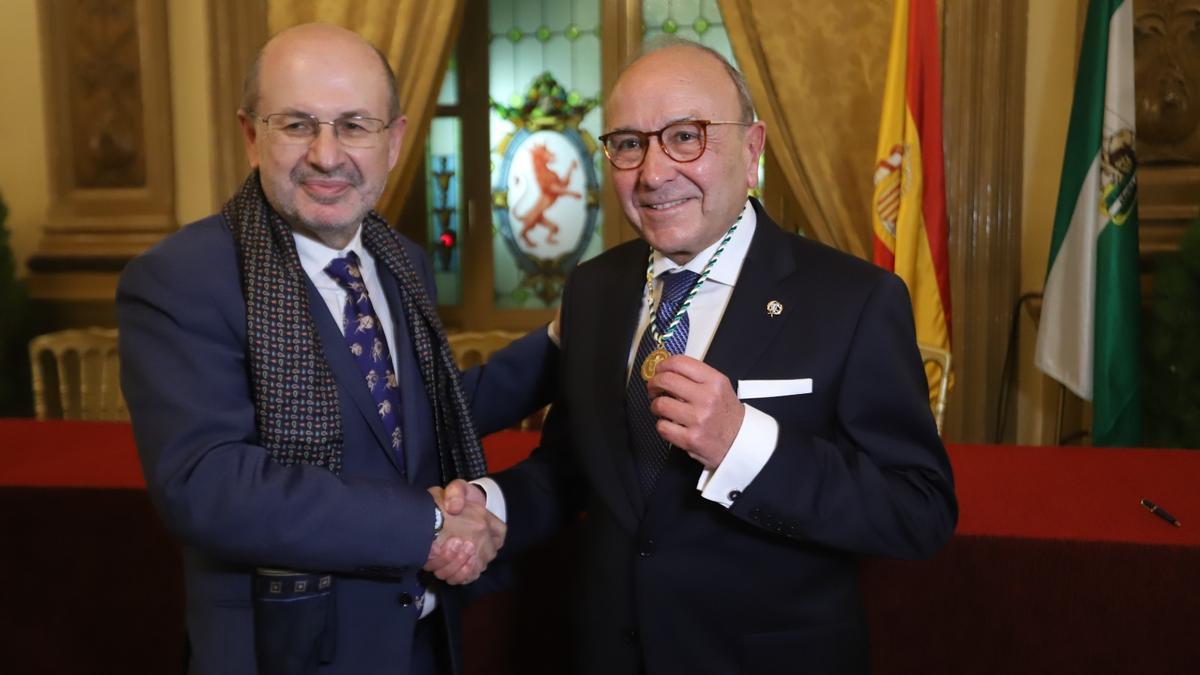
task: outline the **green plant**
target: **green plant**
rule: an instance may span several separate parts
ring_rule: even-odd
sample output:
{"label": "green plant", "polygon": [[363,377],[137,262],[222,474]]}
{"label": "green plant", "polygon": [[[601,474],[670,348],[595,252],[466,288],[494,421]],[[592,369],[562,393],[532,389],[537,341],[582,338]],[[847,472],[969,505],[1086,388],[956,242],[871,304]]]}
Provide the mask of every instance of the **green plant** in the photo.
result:
{"label": "green plant", "polygon": [[0,416],[27,416],[32,414],[32,398],[28,352],[28,343],[33,336],[31,306],[24,283],[16,277],[16,262],[11,248],[9,231],[5,226],[9,210],[0,195]]}
{"label": "green plant", "polygon": [[1143,332],[1144,354],[1143,367],[1143,398],[1144,442],[1149,445],[1163,447],[1200,448],[1200,351],[1197,347],[1200,343],[1200,221],[1196,221],[1187,231],[1177,252],[1164,256],[1154,273],[1152,298]]}

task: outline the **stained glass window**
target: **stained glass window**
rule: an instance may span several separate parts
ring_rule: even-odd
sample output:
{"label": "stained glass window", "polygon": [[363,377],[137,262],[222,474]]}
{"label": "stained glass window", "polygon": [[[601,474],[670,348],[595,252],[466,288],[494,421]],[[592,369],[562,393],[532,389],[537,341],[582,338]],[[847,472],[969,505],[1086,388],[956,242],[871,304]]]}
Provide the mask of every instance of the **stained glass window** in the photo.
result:
{"label": "stained glass window", "polygon": [[719,9],[717,0],[642,0],[643,24],[643,40],[649,40],[659,35],[667,34],[699,42],[719,52],[732,63],[736,64]]}
{"label": "stained glass window", "polygon": [[556,307],[564,278],[577,263],[600,252],[603,246],[599,202],[602,156],[593,140],[601,132],[600,0],[490,0],[489,5],[489,91],[492,109],[490,119],[494,292],[496,309]]}
{"label": "stained glass window", "polygon": [[461,210],[463,202],[461,190],[461,120],[456,117],[437,117],[432,120],[427,150],[426,171],[428,239],[434,268],[439,305],[452,306],[462,303],[462,274],[460,257],[461,243]]}

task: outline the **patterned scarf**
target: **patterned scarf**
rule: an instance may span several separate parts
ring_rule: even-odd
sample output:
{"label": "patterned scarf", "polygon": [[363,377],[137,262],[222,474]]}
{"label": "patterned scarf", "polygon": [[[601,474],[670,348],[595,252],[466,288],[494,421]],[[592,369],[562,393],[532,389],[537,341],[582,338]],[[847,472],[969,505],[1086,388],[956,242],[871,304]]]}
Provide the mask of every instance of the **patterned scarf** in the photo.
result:
{"label": "patterned scarf", "polygon": [[[276,462],[286,466],[299,463],[323,466],[335,474],[341,473],[343,448],[342,425],[336,385],[310,312],[305,277],[290,228],[268,203],[261,188],[258,170],[252,172],[236,195],[223,207],[222,214],[233,234],[238,253],[242,288],[246,305],[248,350],[259,440]],[[402,310],[415,348],[419,369],[431,407],[443,481],[457,477],[474,478],[487,474],[485,461],[441,322],[398,236],[377,213],[371,210],[363,221],[362,240],[368,251],[396,278],[400,289]]]}

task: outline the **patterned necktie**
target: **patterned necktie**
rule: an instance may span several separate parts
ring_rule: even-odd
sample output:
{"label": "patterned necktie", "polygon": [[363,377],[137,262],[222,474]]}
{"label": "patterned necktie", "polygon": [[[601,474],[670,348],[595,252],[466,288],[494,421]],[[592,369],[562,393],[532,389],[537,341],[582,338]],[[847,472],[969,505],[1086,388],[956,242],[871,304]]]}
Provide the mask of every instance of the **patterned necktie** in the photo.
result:
{"label": "patterned necktie", "polygon": [[325,268],[325,272],[336,281],[348,296],[344,309],[343,330],[347,345],[365,379],[365,384],[371,394],[393,450],[399,455],[400,463],[404,467],[404,455],[401,441],[402,435],[399,423],[400,401],[398,382],[383,328],[375,311],[362,278],[359,257],[351,250],[344,258],[336,258]]}
{"label": "patterned necktie", "polygon": [[[657,478],[667,460],[669,445],[658,433],[655,427],[656,418],[651,414],[646,382],[641,375],[641,366],[646,357],[659,346],[649,323],[642,335],[627,385],[627,422],[643,494],[650,495]],[[697,273],[685,269],[674,273],[666,273],[661,276],[663,286],[654,322],[660,335],[665,333],[676,312],[699,277]],[[684,354],[689,330],[689,318],[685,313],[671,336],[664,341],[664,348],[672,354]]]}

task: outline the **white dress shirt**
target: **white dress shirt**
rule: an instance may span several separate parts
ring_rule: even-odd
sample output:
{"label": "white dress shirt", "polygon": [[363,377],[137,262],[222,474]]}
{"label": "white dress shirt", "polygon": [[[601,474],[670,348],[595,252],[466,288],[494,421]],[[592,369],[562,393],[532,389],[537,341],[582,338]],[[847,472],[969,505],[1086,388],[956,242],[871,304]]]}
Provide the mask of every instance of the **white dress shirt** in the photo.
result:
{"label": "white dress shirt", "polygon": [[318,291],[343,335],[345,331],[344,321],[347,293],[334,278],[324,271],[334,258],[345,257],[351,250],[358,256],[363,279],[369,298],[382,327],[392,361],[393,372],[399,373],[391,310],[380,282],[375,259],[364,247],[361,240],[361,226],[344,249],[334,249],[320,241],[292,231],[302,267]]}

